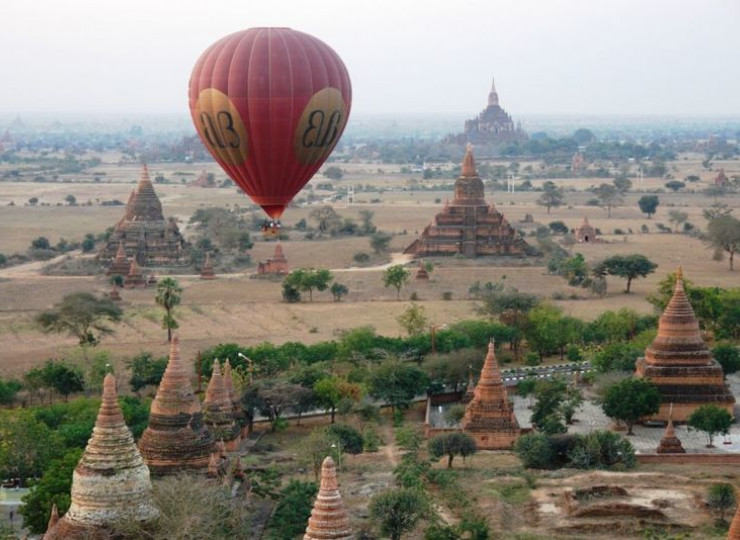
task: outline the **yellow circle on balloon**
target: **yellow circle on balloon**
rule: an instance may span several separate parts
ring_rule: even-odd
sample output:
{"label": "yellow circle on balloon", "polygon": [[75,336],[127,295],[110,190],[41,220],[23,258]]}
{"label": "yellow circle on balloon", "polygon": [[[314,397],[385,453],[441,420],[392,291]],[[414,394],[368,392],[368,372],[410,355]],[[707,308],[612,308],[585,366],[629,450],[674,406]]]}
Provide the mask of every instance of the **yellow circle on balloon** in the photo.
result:
{"label": "yellow circle on balloon", "polygon": [[200,92],[193,111],[193,119],[197,130],[201,138],[212,155],[218,160],[228,165],[237,166],[242,164],[247,160],[248,154],[247,133],[243,122],[236,108],[226,94],[214,88],[209,88]]}
{"label": "yellow circle on balloon", "polygon": [[326,87],[313,95],[305,107],[296,127],[294,135],[294,150],[297,161],[307,165],[319,163],[328,157],[339,138],[347,122],[346,105],[339,90],[332,87]]}

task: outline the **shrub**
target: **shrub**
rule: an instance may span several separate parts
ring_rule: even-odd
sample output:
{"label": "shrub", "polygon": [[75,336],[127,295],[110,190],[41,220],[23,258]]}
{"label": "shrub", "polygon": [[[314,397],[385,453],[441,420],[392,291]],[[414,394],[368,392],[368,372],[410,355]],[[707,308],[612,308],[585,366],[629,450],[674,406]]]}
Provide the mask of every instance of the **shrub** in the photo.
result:
{"label": "shrub", "polygon": [[514,450],[523,463],[526,468],[543,469],[553,468],[556,454],[548,436],[541,433],[529,433],[518,438],[514,445]]}
{"label": "shrub", "polygon": [[367,253],[363,252],[359,252],[354,254],[353,259],[356,263],[365,263],[369,261],[371,256]]}
{"label": "shrub", "polygon": [[267,538],[278,540],[295,537],[305,531],[306,524],[311,512],[313,498],[319,490],[314,482],[304,482],[297,480],[291,480],[289,484],[280,491],[278,503],[268,525]]}
{"label": "shrub", "polygon": [[349,454],[358,454],[362,452],[363,448],[363,438],[359,431],[349,425],[343,424],[333,424],[325,429],[329,436],[337,438],[341,443],[342,449]]}

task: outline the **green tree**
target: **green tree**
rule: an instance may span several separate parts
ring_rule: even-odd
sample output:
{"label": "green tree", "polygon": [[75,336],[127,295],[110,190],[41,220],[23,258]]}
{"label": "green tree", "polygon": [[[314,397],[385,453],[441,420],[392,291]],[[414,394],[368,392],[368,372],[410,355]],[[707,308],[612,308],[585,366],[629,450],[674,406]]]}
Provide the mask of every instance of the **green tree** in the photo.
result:
{"label": "green tree", "polygon": [[615,467],[631,469],[636,465],[635,451],[634,447],[627,439],[616,433],[604,430],[595,430],[583,435],[577,435],[572,446],[566,453],[569,467],[584,469],[609,469]]}
{"label": "green tree", "polygon": [[543,185],[543,193],[537,200],[537,204],[547,208],[547,213],[550,214],[550,210],[553,206],[556,208],[564,204],[564,194],[562,188],[558,188],[552,181],[546,181]]}
{"label": "green tree", "polygon": [[293,538],[305,531],[306,524],[311,513],[312,502],[318,491],[316,484],[312,482],[305,482],[293,479],[279,492],[278,502],[270,519],[266,537],[271,540],[281,540]]}
{"label": "green tree", "polygon": [[737,372],[740,368],[740,349],[735,345],[727,343],[719,343],[712,350],[713,357],[721,364],[725,376]]}
{"label": "green tree", "polygon": [[638,205],[641,211],[647,215],[649,220],[655,214],[659,205],[659,199],[657,195],[643,195],[638,201]]}
{"label": "green tree", "polygon": [[694,410],[687,420],[690,427],[706,433],[708,438],[707,448],[713,448],[713,439],[716,434],[722,434],[724,435],[728,433],[732,422],[732,415],[724,409],[712,404],[701,406]]}
{"label": "green tree", "polygon": [[502,323],[512,329],[509,340],[517,358],[519,358],[519,346],[529,323],[528,313],[539,304],[540,300],[536,295],[520,292],[514,288],[503,289],[495,286],[481,294],[482,305],[477,306],[477,311],[482,315],[492,318],[497,318]]}
{"label": "green tree", "polygon": [[438,435],[430,439],[428,443],[428,450],[430,455],[437,459],[443,456],[447,455],[447,468],[452,468],[453,458],[458,455],[465,457],[475,454],[477,449],[474,439],[467,434],[454,432]]}
{"label": "green tree", "polygon": [[382,275],[382,280],[386,288],[393,286],[397,291],[397,299],[400,300],[400,291],[408,282],[410,278],[410,271],[402,265],[392,265],[385,270]]}
{"label": "green tree", "polygon": [[562,316],[562,310],[555,306],[548,304],[541,304],[531,310],[528,315],[529,321],[525,334],[529,346],[536,351],[541,362],[545,355],[558,349],[561,343],[560,338],[560,334],[563,329],[561,324]]}
{"label": "green tree", "polygon": [[337,166],[329,166],[324,169],[323,174],[327,178],[334,180],[341,180],[344,174],[341,168]]}
{"label": "green tree", "polygon": [[102,335],[114,333],[106,324],[106,322],[117,322],[121,320],[122,310],[107,298],[98,299],[93,294],[85,292],[78,292],[67,295],[51,309],[44,311],[35,317],[36,324],[46,333],[66,333],[77,338],[81,346],[94,346],[98,344]]}
{"label": "green tree", "polygon": [[23,504],[19,511],[23,518],[23,526],[29,529],[33,534],[43,534],[46,530],[53,504],[56,504],[60,514],[64,514],[69,508],[71,501],[70,495],[73,472],[81,457],[83,450],[79,448],[75,448],[68,451],[63,457],[53,460],[44,471],[40,479],[33,487],[30,492],[23,497]]}
{"label": "green tree", "polygon": [[51,249],[51,245],[49,241],[46,237],[41,236],[31,241],[31,249],[47,250]]}
{"label": "green tree", "polygon": [[334,236],[337,234],[342,224],[342,219],[336,211],[330,206],[326,205],[312,210],[309,214],[309,219],[315,222],[319,237],[327,235]]}
{"label": "green tree", "polygon": [[337,376],[332,376],[320,379],[313,386],[317,401],[325,410],[330,412],[331,416],[331,423],[335,423],[335,414],[337,409],[344,402],[358,402],[363,394],[360,386]]}
{"label": "green tree", "polygon": [[734,490],[731,484],[725,483],[717,483],[710,485],[708,491],[707,504],[711,510],[718,511],[720,516],[719,519],[720,523],[726,523],[725,518],[726,511],[734,506],[736,502],[736,498]]}
{"label": "green tree", "polygon": [[20,412],[13,411],[0,414],[0,462],[0,478],[19,478],[24,486],[27,479],[40,476],[49,466],[51,461],[64,453],[59,435],[51,431],[47,425],[37,420],[31,413],[26,411]]}
{"label": "green tree", "polygon": [[568,430],[564,423],[564,416],[562,411],[562,407],[567,397],[567,387],[561,379],[540,380],[535,387],[534,395],[536,400],[532,411],[531,421],[538,431],[548,434],[564,433]]}
{"label": "green tree", "polygon": [[183,290],[175,279],[169,277],[165,277],[158,282],[157,287],[157,293],[155,299],[156,303],[165,309],[165,314],[162,320],[162,327],[167,330],[168,343],[172,341],[172,330],[178,328],[179,326],[173,315],[173,311],[174,307],[180,304]]}
{"label": "green tree", "polygon": [[284,288],[286,283],[292,289],[302,292],[308,292],[309,296],[309,301],[312,301],[312,295],[314,290],[323,291],[329,288],[329,284],[333,278],[332,273],[327,269],[305,268],[298,268],[290,273],[284,280]]}
{"label": "green tree", "polygon": [[632,183],[626,175],[620,174],[613,180],[613,184],[618,191],[623,195],[627,193],[630,189],[632,187]]}
{"label": "green tree", "polygon": [[605,393],[602,404],[602,409],[609,418],[626,422],[628,430],[628,435],[633,435],[632,426],[642,418],[658,412],[661,400],[660,393],[655,385],[641,378],[628,378],[609,387]]}
{"label": "green tree", "polygon": [[77,200],[75,196],[71,194],[65,196],[65,200],[68,204],[70,206],[76,206],[77,204]]}
{"label": "green tree", "polygon": [[84,238],[81,244],[82,251],[85,253],[91,253],[95,248],[95,244],[96,244],[94,235],[90,233],[87,233]]}
{"label": "green tree", "polygon": [[390,358],[373,368],[368,375],[367,382],[370,395],[377,399],[381,399],[391,406],[393,411],[398,407],[405,407],[417,396],[425,392],[429,381],[428,377],[422,369],[413,364]]}
{"label": "green tree", "polygon": [[426,314],[425,308],[413,302],[409,307],[400,314],[396,319],[400,326],[407,332],[409,336],[417,336],[422,334],[429,326],[429,320]]}
{"label": "green tree", "polygon": [[360,210],[359,214],[361,222],[360,230],[363,235],[368,235],[372,234],[376,232],[377,228],[372,221],[374,216],[374,212],[370,210]]}
{"label": "green tree", "polygon": [[688,218],[688,213],[683,211],[677,210],[669,210],[669,222],[674,225],[674,231],[677,232],[682,224],[687,222]]}
{"label": "green tree", "polygon": [[335,301],[339,302],[343,296],[347,295],[349,291],[348,287],[346,285],[338,283],[339,282],[334,282],[331,287],[330,291],[333,296]]}
{"label": "green tree", "polygon": [[385,252],[389,250],[389,244],[392,238],[391,234],[383,233],[378,231],[371,234],[369,242],[371,248],[376,255]]}
{"label": "green tree", "polygon": [[372,519],[379,523],[381,534],[388,536],[393,540],[400,540],[403,534],[412,531],[418,523],[428,512],[428,502],[420,491],[416,489],[402,488],[378,493],[370,500],[370,512]]}
{"label": "green tree", "polygon": [[665,187],[671,190],[675,193],[679,190],[684,188],[686,184],[683,182],[676,180],[672,180],[665,183]]}
{"label": "green tree", "polygon": [[149,385],[155,386],[160,383],[168,362],[168,357],[164,356],[159,358],[154,358],[152,354],[148,352],[140,352],[132,358],[126,361],[126,365],[130,372],[131,376],[129,381],[132,391],[137,393],[143,388]]}
{"label": "green tree", "polygon": [[729,215],[710,220],[707,229],[707,243],[721,253],[726,251],[729,255],[729,270],[733,271],[734,256],[740,249],[740,220]]}
{"label": "green tree", "polygon": [[613,208],[620,205],[623,201],[623,196],[615,186],[611,184],[602,183],[595,191],[595,193],[599,201],[601,207],[607,210],[608,216],[611,219],[611,212]]}
{"label": "green tree", "polygon": [[338,459],[341,455],[342,449],[341,442],[337,436],[330,434],[326,429],[320,428],[312,430],[308,437],[304,439],[301,448],[304,455],[311,464],[315,477],[316,482],[319,482],[322,464],[327,456],[331,456]]}
{"label": "green tree", "polygon": [[632,280],[640,277],[644,277],[654,272],[658,265],[654,263],[642,254],[634,254],[630,255],[616,255],[605,259],[602,264],[607,274],[625,278],[627,281],[625,293],[630,293],[631,284]]}
{"label": "green tree", "polygon": [[546,434],[533,432],[523,435],[518,438],[514,445],[514,451],[521,460],[525,468],[544,469],[548,469],[553,467],[555,462],[556,454],[555,450],[552,445],[549,438]]}
{"label": "green tree", "polygon": [[46,386],[56,391],[60,394],[64,396],[66,403],[70,394],[84,390],[84,376],[78,368],[72,367],[62,362],[55,362],[49,359],[43,367],[43,376]]}
{"label": "green tree", "polygon": [[606,345],[595,353],[591,363],[594,368],[597,372],[604,373],[616,371],[629,372],[633,372],[635,368],[635,363],[641,352],[631,344],[620,342],[615,342]]}
{"label": "green tree", "polygon": [[0,405],[11,405],[15,400],[16,395],[18,391],[22,388],[22,384],[16,380],[4,380],[0,379]]}

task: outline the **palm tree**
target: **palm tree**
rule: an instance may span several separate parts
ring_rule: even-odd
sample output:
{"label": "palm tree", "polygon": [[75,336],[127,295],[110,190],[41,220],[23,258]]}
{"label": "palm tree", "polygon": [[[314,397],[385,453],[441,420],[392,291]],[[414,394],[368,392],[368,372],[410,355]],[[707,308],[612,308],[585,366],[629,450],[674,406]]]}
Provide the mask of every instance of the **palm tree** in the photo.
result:
{"label": "palm tree", "polygon": [[167,277],[158,282],[157,288],[156,303],[162,306],[166,311],[162,321],[162,326],[167,329],[168,339],[169,343],[172,338],[172,330],[178,328],[179,325],[172,315],[173,308],[181,302],[181,294],[183,290],[175,279]]}

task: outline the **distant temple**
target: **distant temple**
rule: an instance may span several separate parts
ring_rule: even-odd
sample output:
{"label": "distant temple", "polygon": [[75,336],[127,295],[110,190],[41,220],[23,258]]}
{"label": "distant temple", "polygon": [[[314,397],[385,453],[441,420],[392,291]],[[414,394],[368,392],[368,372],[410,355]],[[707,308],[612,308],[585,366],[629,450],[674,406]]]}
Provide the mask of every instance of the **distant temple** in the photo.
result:
{"label": "distant temple", "polygon": [[454,201],[446,204],[442,212],[436,215],[433,222],[424,229],[420,237],[407,247],[404,253],[418,257],[463,255],[469,258],[494,255],[526,255],[528,245],[494,206],[486,204],[483,183],[476,170],[471,144],[469,145],[463,162],[461,175],[455,182]]}
{"label": "distant temple", "polygon": [[118,401],[115,378],[110,374],[106,374],[104,381],[102,401],[92,435],[78,464],[73,473],[71,492],[71,504],[66,514],[60,520],[54,504],[48,528],[43,538],[47,540],[81,540],[91,538],[108,538],[115,527],[131,520],[144,523],[153,522],[160,514],[153,500],[149,471],[135,445],[132,433],[126,425]]}
{"label": "distant temple", "polygon": [[106,263],[120,258],[119,248],[123,244],[123,256],[135,259],[140,266],[185,266],[189,264],[189,245],[182,236],[175,221],[165,219],[160,201],[149,177],[148,167],[144,165],[138,187],[131,193],[123,217],[116,225],[106,244],[98,254],[98,259]]}
{"label": "distant temple", "polygon": [[577,242],[582,243],[591,243],[596,241],[596,235],[597,233],[593,226],[592,227],[588,221],[587,216],[584,216],[583,221],[579,227],[575,231],[575,237]]}
{"label": "distant temple", "polygon": [[488,106],[475,118],[465,121],[464,133],[448,137],[447,142],[459,144],[470,143],[484,145],[488,144],[507,143],[518,141],[526,141],[528,137],[519,124],[515,125],[511,117],[499,104],[499,97],[495,87],[495,81],[492,81],[491,91],[488,96]]}
{"label": "distant temple", "polygon": [[284,255],[281,243],[279,241],[275,246],[274,253],[272,258],[268,258],[266,262],[259,262],[257,268],[257,275],[287,275],[289,272],[288,262]]}
{"label": "distant temple", "polygon": [[190,371],[181,360],[178,339],[175,335],[172,340],[169,360],[154,400],[151,405],[148,427],[144,431],[139,443],[141,453],[152,474],[157,475],[176,474],[182,471],[206,471],[214,445],[214,438],[205,425],[201,405],[192,388],[190,380]]}
{"label": "distant temple", "polygon": [[215,176],[211,173],[207,173],[204,169],[197,178],[188,184],[189,187],[216,188],[217,186],[215,179]]}
{"label": "distant temple", "polygon": [[659,389],[661,396],[660,411],[646,419],[668,422],[671,418],[678,422],[686,422],[693,411],[703,405],[714,404],[734,416],[735,399],[725,380],[722,367],[715,359],[701,336],[698,321],[684,289],[682,270],[678,268],[673,296],[660,319],[657,336],[645,351],[645,357],[638,359],[635,376],[647,379]]}
{"label": "distant temple", "polygon": [[481,376],[473,391],[472,400],[468,403],[462,422],[462,431],[474,438],[478,449],[507,449],[511,447],[520,435],[521,431],[513,409],[513,404],[509,401],[506,387],[503,382],[495,354],[494,345],[491,341],[481,372]]}
{"label": "distant temple", "polygon": [[205,280],[212,280],[216,278],[210,257],[210,253],[206,253],[206,258],[202,267],[200,271],[200,279]]}

